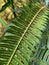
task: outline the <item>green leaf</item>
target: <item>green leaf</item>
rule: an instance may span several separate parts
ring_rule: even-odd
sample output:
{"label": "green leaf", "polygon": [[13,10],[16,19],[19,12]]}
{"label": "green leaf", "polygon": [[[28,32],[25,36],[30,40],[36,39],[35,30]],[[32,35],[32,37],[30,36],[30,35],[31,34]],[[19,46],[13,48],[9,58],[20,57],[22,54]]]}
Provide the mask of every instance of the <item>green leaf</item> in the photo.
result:
{"label": "green leaf", "polygon": [[0,23],[4,26],[2,27],[6,27],[7,24],[6,23],[1,17],[0,19]]}
{"label": "green leaf", "polygon": [[47,50],[44,56],[43,61],[47,62],[47,65],[49,65],[49,50]]}
{"label": "green leaf", "polygon": [[[0,42],[0,65],[29,65],[30,60],[31,60],[35,53],[36,48],[40,43],[42,41],[40,41],[42,37],[42,34],[46,27],[48,22],[47,21],[48,17],[47,14],[49,13],[45,6],[38,7],[41,5],[37,4],[30,4],[30,6],[25,6],[22,10],[21,14],[16,18],[13,20],[12,19],[12,24],[11,24],[5,29],[5,33],[3,37]],[[43,64],[41,61],[41,65]]]}

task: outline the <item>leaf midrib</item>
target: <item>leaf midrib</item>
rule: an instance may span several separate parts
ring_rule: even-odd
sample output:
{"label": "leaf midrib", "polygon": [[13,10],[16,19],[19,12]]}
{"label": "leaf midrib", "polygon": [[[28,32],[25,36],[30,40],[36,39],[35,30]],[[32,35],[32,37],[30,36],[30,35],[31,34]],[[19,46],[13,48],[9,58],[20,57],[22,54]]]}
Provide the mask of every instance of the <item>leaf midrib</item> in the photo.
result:
{"label": "leaf midrib", "polygon": [[32,23],[40,12],[41,11],[46,7],[44,6],[40,8],[33,18],[24,31],[24,32],[20,38],[17,45],[16,46],[8,62],[7,65],[9,65],[17,49],[24,36],[31,25]]}

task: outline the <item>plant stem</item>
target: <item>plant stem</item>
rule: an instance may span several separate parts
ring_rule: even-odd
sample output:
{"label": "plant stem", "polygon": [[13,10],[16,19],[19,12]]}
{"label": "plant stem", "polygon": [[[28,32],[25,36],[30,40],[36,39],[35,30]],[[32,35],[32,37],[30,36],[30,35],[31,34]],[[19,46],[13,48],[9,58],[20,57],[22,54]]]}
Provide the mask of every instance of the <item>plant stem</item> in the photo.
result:
{"label": "plant stem", "polygon": [[[14,4],[13,0],[11,0],[12,8],[14,10]],[[13,11],[14,17],[16,18],[17,17],[15,12]]]}

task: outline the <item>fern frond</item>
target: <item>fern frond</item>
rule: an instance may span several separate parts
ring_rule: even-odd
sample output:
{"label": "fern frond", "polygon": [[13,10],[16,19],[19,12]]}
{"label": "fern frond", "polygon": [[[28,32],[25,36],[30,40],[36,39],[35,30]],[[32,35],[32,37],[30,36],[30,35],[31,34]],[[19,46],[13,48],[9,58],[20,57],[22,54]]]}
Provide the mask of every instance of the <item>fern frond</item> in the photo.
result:
{"label": "fern frond", "polygon": [[40,9],[39,5],[32,4],[23,8],[21,13],[20,16],[19,16],[11,22],[13,23],[11,24],[7,27],[9,29],[6,30],[5,28],[5,33],[2,40],[0,42],[0,65],[29,65],[30,60],[31,60],[35,53],[36,47],[37,46],[40,44],[40,41],[42,37],[42,34],[45,29],[45,27],[46,27],[48,22],[47,21],[48,15],[47,17],[48,12],[49,11],[47,11],[45,6],[41,6],[41,7]]}

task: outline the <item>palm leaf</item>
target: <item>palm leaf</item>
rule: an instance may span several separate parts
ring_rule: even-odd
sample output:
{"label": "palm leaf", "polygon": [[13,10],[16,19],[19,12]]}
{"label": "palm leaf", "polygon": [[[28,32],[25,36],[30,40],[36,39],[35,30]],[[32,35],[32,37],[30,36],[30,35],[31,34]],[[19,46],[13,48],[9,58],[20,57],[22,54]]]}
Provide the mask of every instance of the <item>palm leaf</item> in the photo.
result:
{"label": "palm leaf", "polygon": [[5,29],[5,33],[1,41],[0,42],[0,65],[29,65],[31,61],[31,60],[35,53],[36,47],[37,46],[40,44],[40,41],[42,37],[42,34],[45,29],[45,27],[46,27],[48,22],[47,21],[48,15],[47,17],[48,11],[48,9],[47,11],[45,6],[38,7],[41,5],[37,4],[31,4],[23,8],[21,13],[20,16],[19,16],[11,22],[14,22],[12,23]]}
{"label": "palm leaf", "polygon": [[[48,24],[45,31],[43,32],[42,37],[41,43],[38,47],[37,49],[36,47],[36,51],[34,57],[37,59],[35,60],[36,62],[34,62],[38,65],[39,64],[39,65],[43,64],[44,65],[49,65],[49,23]],[[41,61],[42,59],[42,63],[40,63]],[[49,13],[48,16],[49,17]],[[49,18],[48,19],[49,22]],[[38,60],[39,61],[37,61],[37,60]],[[32,62],[32,64],[33,64],[33,63]],[[37,64],[37,63],[38,63],[38,64]]]}

